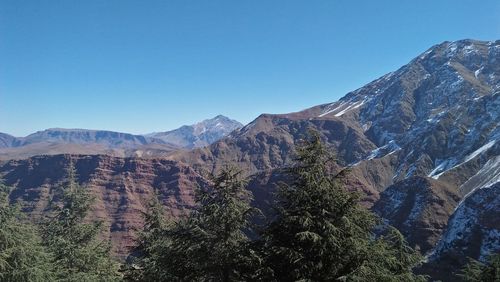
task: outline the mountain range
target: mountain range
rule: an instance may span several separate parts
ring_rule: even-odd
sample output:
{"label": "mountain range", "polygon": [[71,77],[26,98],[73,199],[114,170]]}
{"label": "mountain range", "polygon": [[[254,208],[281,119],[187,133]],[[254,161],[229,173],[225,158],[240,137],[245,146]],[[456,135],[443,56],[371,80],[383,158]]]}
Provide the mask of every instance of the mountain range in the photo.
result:
{"label": "mountain range", "polygon": [[[205,127],[219,128],[216,121],[171,132],[143,136],[123,135],[119,144],[108,138],[100,144],[106,148],[118,146],[124,150],[134,148],[135,152],[119,156],[105,153],[70,155],[36,156],[25,159],[4,161],[0,168],[0,173],[7,184],[16,187],[9,198],[23,203],[26,211],[36,218],[46,211],[51,194],[64,177],[64,168],[72,159],[76,164],[81,183],[87,185],[98,198],[94,216],[103,219],[107,227],[105,235],[111,237],[114,252],[124,257],[133,237],[133,230],[143,223],[139,212],[144,210],[147,197],[158,192],[170,215],[175,217],[184,215],[193,206],[193,189],[206,183],[206,175],[228,164],[238,165],[249,178],[249,188],[255,197],[254,204],[266,211],[270,206],[275,181],[283,178],[282,172],[293,160],[295,144],[307,137],[311,129],[317,131],[327,146],[336,153],[338,166],[351,169],[346,184],[348,189],[361,192],[363,205],[373,210],[387,223],[399,229],[411,245],[426,257],[426,262],[419,271],[445,281],[455,280],[458,271],[467,261],[468,257],[484,260],[491,254],[500,252],[500,150],[500,41],[459,40],[435,45],[399,69],[381,77],[334,102],[287,114],[262,114],[252,122],[240,128],[236,123],[225,127],[224,135],[206,134]],[[0,153],[20,147],[28,147],[38,143],[22,143],[28,141],[0,134]],[[138,148],[152,144],[171,147],[148,151],[147,158],[137,153]],[[91,140],[100,140],[98,132],[86,132]],[[78,144],[73,141],[64,144]]]}
{"label": "mountain range", "polygon": [[190,149],[208,145],[220,139],[236,129],[242,127],[241,123],[220,115],[214,118],[205,120],[196,124],[188,126],[183,126],[175,130],[144,135],[135,135],[127,133],[99,130],[53,128],[37,132],[24,137],[15,137],[0,132],[0,159],[20,159],[38,155],[73,154],[84,154],[88,155],[103,154],[124,157],[137,157],[163,156],[172,151],[183,149]]}

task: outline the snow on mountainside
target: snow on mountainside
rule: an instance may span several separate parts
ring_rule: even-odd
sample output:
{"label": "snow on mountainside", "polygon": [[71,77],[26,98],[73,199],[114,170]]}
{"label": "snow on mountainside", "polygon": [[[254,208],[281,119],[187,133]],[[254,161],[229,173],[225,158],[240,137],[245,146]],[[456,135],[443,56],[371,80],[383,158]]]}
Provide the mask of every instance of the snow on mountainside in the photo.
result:
{"label": "snow on mountainside", "polygon": [[[386,190],[387,195],[376,206],[390,222],[399,226],[413,244],[421,244],[420,234],[414,233],[423,223],[410,224],[419,213],[407,212],[401,201],[410,197],[414,211],[425,209],[432,202],[418,203],[422,196],[411,196],[415,187],[414,176],[432,178],[453,187],[463,198],[461,202],[445,201],[457,205],[444,236],[435,250],[435,262],[445,261],[443,254],[458,253],[462,254],[459,265],[465,261],[465,256],[482,259],[492,252],[500,252],[500,232],[497,219],[500,211],[500,184],[500,96],[500,41],[488,42],[464,40],[455,42],[446,42],[433,47],[403,67],[349,94],[338,102],[324,106],[318,116],[324,117],[333,116],[358,121],[368,137],[378,148],[366,154],[357,164],[397,153],[397,160],[393,180],[396,186]],[[442,206],[430,211],[425,222],[431,222],[442,216]],[[479,237],[482,246],[474,246]],[[458,251],[469,246],[471,251]],[[427,245],[425,250],[432,250],[432,245]],[[440,233],[432,233],[434,238]],[[411,185],[407,183],[406,179],[411,180]],[[412,189],[401,189],[406,186]]]}
{"label": "snow on mountainside", "polygon": [[[293,141],[305,125],[318,129],[337,151],[340,163],[355,166],[362,163],[394,156],[397,160],[393,183],[414,176],[427,176],[436,179],[446,178],[462,168],[473,165],[468,174],[457,180],[461,184],[477,172],[491,155],[497,155],[499,150],[500,126],[500,41],[488,42],[469,40],[453,41],[434,46],[401,68],[378,79],[348,94],[337,102],[315,107],[296,113],[277,115],[263,115],[230,136],[229,140],[213,145],[211,151],[218,147],[224,149],[236,142],[234,149],[226,149],[242,151],[234,159],[241,159],[246,154],[252,154],[253,146],[237,144],[261,135],[259,142],[265,142],[264,135],[292,135],[285,142]],[[267,169],[276,166],[264,167],[261,161],[251,161],[256,169]],[[280,154],[281,160],[276,165],[284,165],[284,150],[276,150],[273,155]],[[209,157],[214,152],[195,152]],[[187,161],[193,156],[185,156]]]}
{"label": "snow on mountainside", "polygon": [[[401,154],[405,156],[398,169],[397,180],[412,176],[417,170],[425,170],[429,176],[437,179],[448,171],[470,161],[483,154],[498,147],[500,112],[500,42],[484,42],[469,40],[454,42],[448,42],[435,46],[402,68],[379,79],[349,94],[338,102],[326,106],[320,116],[334,116],[338,117],[352,115],[359,122],[369,138],[380,147],[395,144],[402,148]],[[364,158],[369,159],[371,154]]]}
{"label": "snow on mountainside", "polygon": [[500,41],[489,42],[470,40],[452,41],[434,46],[404,66],[348,94],[337,102],[318,106],[295,113],[275,115],[264,114],[249,124],[209,147],[171,156],[176,159],[200,168],[217,168],[228,162],[235,163],[251,173],[278,169],[290,163],[294,145],[306,135],[309,128],[316,129],[328,146],[337,153],[339,164],[351,167],[351,188],[365,193],[368,205],[375,204],[374,209],[390,223],[400,228],[412,245],[427,253],[432,252],[447,226],[447,222],[465,195],[497,180],[500,176],[500,166],[498,162],[500,151]]}
{"label": "snow on mountainside", "polygon": [[211,144],[226,136],[233,131],[242,127],[243,125],[236,121],[221,115],[214,118],[205,120],[190,126],[183,126],[178,129],[166,132],[156,133],[148,135],[149,138],[157,139],[169,144],[184,148],[190,148],[203,147]]}
{"label": "snow on mountainside", "polygon": [[411,177],[406,179],[388,187],[381,195],[381,199],[374,205],[373,210],[383,217],[387,223],[399,229],[408,241],[412,247],[416,248],[424,254],[432,250],[446,227],[448,219],[451,215],[460,199],[459,193],[454,187],[433,179],[425,177]]}
{"label": "snow on mountainside", "polygon": [[497,219],[500,217],[500,181],[496,183],[484,186],[476,190],[460,204],[450,219],[446,230],[429,260],[431,265],[437,262],[447,261],[451,264],[460,265],[467,263],[467,257],[472,257],[485,262],[489,256],[500,252],[500,220]]}
{"label": "snow on mountainside", "polygon": [[[398,154],[393,179],[395,186],[387,189],[375,207],[383,217],[400,229],[411,243],[433,253],[433,264],[458,266],[466,262],[466,256],[484,260],[490,254],[500,251],[500,227],[497,219],[500,215],[500,116],[500,41],[488,42],[464,40],[455,42],[448,42],[435,46],[400,69],[381,78],[349,94],[338,102],[323,106],[320,117],[334,116],[359,122],[365,133],[378,147],[367,154],[353,165],[394,154]],[[448,187],[455,187],[453,191],[442,188],[440,193],[424,201],[423,194],[430,184],[417,185],[414,176],[434,178]],[[454,212],[445,230],[442,222],[442,214]],[[449,206],[441,205],[429,209],[437,199]],[[451,198],[449,193],[459,194],[463,199],[457,204],[455,195]],[[435,249],[433,247],[442,231],[443,235]],[[420,237],[427,232],[431,232],[425,239]],[[424,231],[417,231],[423,226],[427,226]],[[427,216],[423,211],[428,208]]]}

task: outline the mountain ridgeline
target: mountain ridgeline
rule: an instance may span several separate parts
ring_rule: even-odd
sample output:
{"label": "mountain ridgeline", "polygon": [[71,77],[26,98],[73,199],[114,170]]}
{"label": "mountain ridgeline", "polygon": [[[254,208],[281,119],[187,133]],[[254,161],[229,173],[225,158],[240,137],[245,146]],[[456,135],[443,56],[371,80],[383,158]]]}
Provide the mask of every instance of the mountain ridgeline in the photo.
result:
{"label": "mountain ridgeline", "polygon": [[11,136],[7,134],[0,133],[0,159],[20,159],[40,155],[71,154],[79,154],[90,155],[103,154],[121,157],[151,157],[164,156],[175,150],[206,146],[224,137],[234,130],[242,127],[241,123],[220,115],[212,119],[208,119],[190,126],[184,126],[172,131],[142,135],[136,135],[125,133],[101,130],[69,129],[55,128],[37,132],[21,138]]}
{"label": "mountain ridgeline", "polygon": [[[336,155],[338,168],[351,168],[345,183],[350,190],[361,192],[363,205],[370,208],[388,223],[399,229],[411,245],[428,258],[421,270],[434,278],[449,281],[467,261],[468,257],[485,261],[489,255],[500,252],[500,214],[499,192],[500,169],[500,41],[461,40],[454,42],[445,42],[434,46],[402,67],[346,95],[338,101],[289,114],[264,114],[243,127],[222,117],[190,127],[184,127],[174,131],[143,136],[123,135],[118,142],[100,139],[98,132],[84,130],[84,145],[60,132],[55,137],[50,133],[38,134],[64,140],[64,146],[77,146],[75,151],[59,151],[58,143],[32,142],[37,138],[17,138],[0,134],[0,156],[4,159],[12,158],[22,148],[30,148],[31,152],[22,156],[64,153],[81,154],[73,157],[82,184],[86,184],[99,197],[94,215],[104,220],[109,228],[107,234],[112,238],[113,250],[121,255],[133,237],[133,229],[141,226],[142,222],[139,212],[145,209],[142,199],[156,190],[171,217],[181,216],[193,206],[193,188],[206,182],[206,172],[216,172],[228,164],[235,164],[250,178],[249,186],[254,198],[254,205],[267,211],[275,188],[272,184],[283,178],[282,171],[293,161],[295,145],[306,137],[311,129],[317,131],[322,140]],[[36,217],[46,209],[52,189],[62,181],[62,169],[71,156],[35,156],[22,160],[7,160],[0,168],[0,172],[6,183],[14,187],[9,199],[23,202],[28,213]],[[221,133],[212,133],[209,129],[219,129]],[[92,153],[85,151],[97,148]]]}

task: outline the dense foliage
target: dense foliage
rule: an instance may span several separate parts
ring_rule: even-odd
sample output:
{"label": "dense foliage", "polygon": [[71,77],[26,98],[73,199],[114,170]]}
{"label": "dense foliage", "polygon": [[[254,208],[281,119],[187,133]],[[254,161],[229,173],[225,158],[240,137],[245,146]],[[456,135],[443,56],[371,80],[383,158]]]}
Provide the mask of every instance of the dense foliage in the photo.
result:
{"label": "dense foliage", "polygon": [[496,254],[491,256],[487,263],[483,263],[473,260],[465,267],[462,277],[465,281],[471,282],[494,281],[500,281],[500,254]]}
{"label": "dense foliage", "polygon": [[101,223],[97,221],[90,223],[85,223],[84,220],[90,209],[93,199],[85,188],[79,185],[76,180],[76,173],[73,165],[69,165],[67,182],[63,189],[60,204],[56,205],[55,210],[55,214],[50,218],[46,220],[42,226],[43,241],[47,248],[53,255],[55,263],[59,270],[57,279],[63,281],[118,281],[121,277],[118,271],[120,265],[112,260],[109,253],[110,249],[108,242],[103,241],[98,238],[101,228]]}
{"label": "dense foliage", "polygon": [[413,276],[412,269],[420,259],[416,252],[407,246],[401,234],[393,229],[386,230],[386,235],[377,237],[373,232],[378,222],[377,218],[366,209],[360,206],[357,195],[344,189],[342,182],[345,171],[334,173],[334,159],[321,142],[318,134],[313,133],[311,138],[298,148],[296,164],[288,171],[293,181],[281,184],[278,197],[277,217],[266,229],[263,235],[266,264],[271,270],[272,278],[279,281],[332,281],[336,280],[349,281],[406,281],[423,280],[423,277]]}
{"label": "dense foliage", "polygon": [[245,188],[245,182],[241,180],[239,176],[240,172],[232,168],[225,168],[218,175],[213,177],[211,186],[197,191],[196,199],[198,206],[187,218],[172,222],[167,222],[163,217],[163,211],[157,199],[153,200],[149,211],[146,215],[146,223],[144,232],[140,233],[138,249],[141,255],[127,276],[131,280],[164,281],[240,281],[251,280],[256,273],[252,270],[252,260],[256,259],[249,247],[250,240],[245,232],[250,232],[251,227],[250,220],[254,210],[249,203],[251,196]]}
{"label": "dense foliage", "polygon": [[8,187],[0,183],[0,281],[21,281],[19,282],[31,281],[35,282],[42,281],[53,281],[55,278],[55,269],[52,263],[50,255],[41,244],[41,240],[35,227],[27,221],[19,209],[17,205],[10,205],[8,199]]}

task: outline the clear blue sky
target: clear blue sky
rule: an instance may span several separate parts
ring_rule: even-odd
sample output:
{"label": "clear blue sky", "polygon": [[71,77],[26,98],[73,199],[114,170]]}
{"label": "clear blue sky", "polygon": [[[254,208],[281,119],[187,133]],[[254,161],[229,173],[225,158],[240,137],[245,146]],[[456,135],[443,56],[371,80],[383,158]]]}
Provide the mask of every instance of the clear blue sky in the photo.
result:
{"label": "clear blue sky", "polygon": [[433,45],[443,41],[470,38],[485,40],[500,40],[500,0],[390,0],[331,0],[325,1],[219,0],[163,0],[159,1],[119,0],[112,1],[98,0],[0,0],[0,131],[19,136],[50,127],[105,129],[136,133],[168,130],[220,114],[248,123],[261,113],[285,113],[336,100],[345,94],[386,73],[396,69]]}

